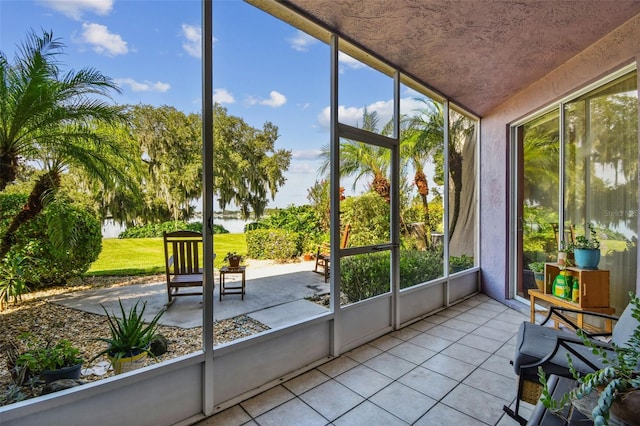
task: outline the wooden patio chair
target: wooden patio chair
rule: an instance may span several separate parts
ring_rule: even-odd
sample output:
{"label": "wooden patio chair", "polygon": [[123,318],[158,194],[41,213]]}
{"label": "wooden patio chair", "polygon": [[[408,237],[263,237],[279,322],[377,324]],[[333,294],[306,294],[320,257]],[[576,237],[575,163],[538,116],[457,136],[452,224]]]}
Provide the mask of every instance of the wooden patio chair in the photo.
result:
{"label": "wooden patio chair", "polygon": [[[163,233],[166,271],[166,277],[168,296],[168,305],[172,304],[176,297],[181,296],[203,295],[203,272],[200,257],[203,251],[203,241],[201,233],[192,231],[181,230],[167,233]],[[184,287],[201,287],[197,290],[178,292]]]}
{"label": "wooden patio chair", "polygon": [[[325,283],[327,282],[329,277],[330,271],[330,265],[331,259],[330,246],[327,242],[318,247],[314,272],[319,273],[324,275],[324,279]],[[341,238],[340,248],[345,248],[347,247],[350,234],[350,224],[347,224],[344,229]]]}

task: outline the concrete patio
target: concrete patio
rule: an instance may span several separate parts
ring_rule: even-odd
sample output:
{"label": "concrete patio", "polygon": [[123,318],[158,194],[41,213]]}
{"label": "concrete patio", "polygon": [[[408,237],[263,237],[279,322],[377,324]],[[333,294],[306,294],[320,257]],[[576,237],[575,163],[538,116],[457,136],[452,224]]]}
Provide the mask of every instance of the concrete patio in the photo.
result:
{"label": "concrete patio", "polygon": [[[312,272],[314,262],[275,264],[259,261],[251,261],[246,270],[246,293],[243,301],[239,295],[226,295],[219,301],[219,279],[217,270],[215,276],[214,303],[214,321],[222,320],[242,315],[247,315],[272,329],[328,312],[327,308],[305,299],[314,296],[329,293],[329,284],[325,283],[322,275]],[[166,282],[150,283],[70,293],[53,298],[51,302],[75,309],[97,314],[104,314],[101,304],[110,312],[119,312],[118,300],[121,300],[125,310],[134,305],[137,301],[146,302],[145,318],[150,321],[158,311],[166,307],[167,299]],[[159,320],[161,325],[189,328],[202,326],[202,296],[186,296],[177,298]],[[240,275],[229,275],[227,281],[239,280]]]}

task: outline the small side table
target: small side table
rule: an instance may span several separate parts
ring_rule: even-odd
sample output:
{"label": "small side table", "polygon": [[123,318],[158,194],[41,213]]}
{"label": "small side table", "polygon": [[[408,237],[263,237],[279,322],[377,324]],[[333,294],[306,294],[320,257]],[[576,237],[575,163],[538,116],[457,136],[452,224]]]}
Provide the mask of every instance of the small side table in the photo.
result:
{"label": "small side table", "polygon": [[[228,266],[224,266],[219,270],[220,278],[220,287],[219,300],[221,301],[223,295],[232,294],[240,294],[243,301],[245,293],[246,279],[245,274],[246,266],[240,266],[236,268],[232,268]],[[241,274],[241,285],[230,285],[226,283],[226,274]]]}

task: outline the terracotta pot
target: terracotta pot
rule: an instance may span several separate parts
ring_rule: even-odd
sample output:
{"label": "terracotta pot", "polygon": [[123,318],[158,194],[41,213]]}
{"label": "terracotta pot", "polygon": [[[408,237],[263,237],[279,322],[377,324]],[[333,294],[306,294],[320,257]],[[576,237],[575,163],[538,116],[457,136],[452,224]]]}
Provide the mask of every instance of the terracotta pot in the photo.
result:
{"label": "terracotta pot", "polygon": [[238,268],[240,264],[240,258],[238,257],[232,257],[228,259],[229,263],[229,266],[232,268]]}

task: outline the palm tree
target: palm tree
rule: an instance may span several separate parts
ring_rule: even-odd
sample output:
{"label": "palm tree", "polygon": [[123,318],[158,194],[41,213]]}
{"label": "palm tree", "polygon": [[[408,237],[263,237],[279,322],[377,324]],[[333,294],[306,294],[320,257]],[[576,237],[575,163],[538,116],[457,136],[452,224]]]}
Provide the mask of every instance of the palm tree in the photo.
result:
{"label": "palm tree", "polygon": [[[425,222],[428,229],[430,222],[427,199],[429,191],[428,184],[424,171],[424,162],[428,159],[442,160],[444,153],[444,112],[442,104],[428,99],[416,99],[425,104],[424,108],[418,109],[418,114],[409,118],[410,122],[402,141],[403,147],[403,158],[408,158],[415,171],[414,180],[422,199],[425,216]],[[462,173],[463,161],[462,150],[469,137],[473,134],[474,128],[473,121],[452,111],[449,124],[448,157],[450,179],[454,197],[449,238],[453,236],[459,216],[462,187]],[[442,172],[442,168],[436,165],[436,169]]]}
{"label": "palm tree", "polygon": [[[388,172],[390,164],[390,150],[381,147],[357,141],[345,140],[340,143],[340,173],[342,177],[351,176],[355,176],[353,186],[355,187],[360,178],[366,177],[370,179],[370,187],[384,199],[390,203],[390,183],[388,177]],[[376,111],[369,113],[365,107],[363,114],[363,123],[361,128],[376,133],[379,119]],[[329,148],[325,146],[322,150],[321,156],[325,158],[320,168],[319,173],[324,175],[328,171],[330,163],[330,153]],[[386,124],[382,132],[388,132],[392,127],[392,120],[390,125]]]}
{"label": "palm tree", "polygon": [[119,109],[99,99],[119,90],[113,81],[96,70],[88,68],[61,74],[57,60],[64,46],[51,32],[44,32],[41,37],[32,32],[20,47],[13,66],[0,51],[0,192],[17,178],[22,161],[39,161],[43,169],[35,184],[23,209],[12,221],[0,241],[0,259],[4,258],[13,244],[15,233],[22,225],[32,219],[42,211],[46,199],[54,194],[59,187],[62,173],[69,168],[79,168],[87,175],[102,182],[107,189],[118,184],[132,185],[131,179],[116,164],[126,163],[127,153],[117,141],[112,139],[105,127],[123,122],[124,116]]}

